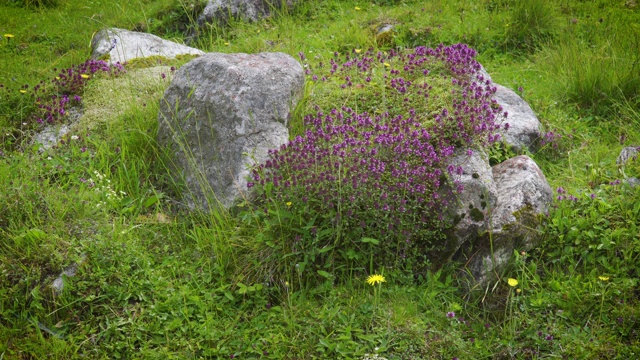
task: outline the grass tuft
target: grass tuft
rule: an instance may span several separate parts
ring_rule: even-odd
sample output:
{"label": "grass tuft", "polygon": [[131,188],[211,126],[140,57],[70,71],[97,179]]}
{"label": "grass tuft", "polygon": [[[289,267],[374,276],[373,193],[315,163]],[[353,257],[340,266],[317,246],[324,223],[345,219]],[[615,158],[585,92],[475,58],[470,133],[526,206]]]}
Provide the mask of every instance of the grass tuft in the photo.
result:
{"label": "grass tuft", "polygon": [[543,44],[552,40],[555,38],[558,26],[556,16],[550,4],[544,0],[534,0],[530,1],[515,1],[511,6],[509,21],[506,25],[506,29],[505,40],[507,47],[521,51],[532,52],[539,49]]}
{"label": "grass tuft", "polygon": [[602,39],[595,44],[591,44],[572,41],[568,39],[548,48],[543,56],[550,72],[556,75],[558,92],[568,101],[577,105],[580,109],[589,110],[599,115],[605,115],[619,104],[625,104],[632,107],[640,102],[640,69],[638,47],[638,40],[639,32],[631,30],[629,35],[621,34]]}

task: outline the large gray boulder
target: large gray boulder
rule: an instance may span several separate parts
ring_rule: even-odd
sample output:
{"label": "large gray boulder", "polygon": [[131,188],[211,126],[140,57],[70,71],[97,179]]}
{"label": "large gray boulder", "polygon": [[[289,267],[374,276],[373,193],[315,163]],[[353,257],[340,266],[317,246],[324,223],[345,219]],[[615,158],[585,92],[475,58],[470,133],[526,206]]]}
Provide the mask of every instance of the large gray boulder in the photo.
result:
{"label": "large gray boulder", "polygon": [[[535,152],[536,142],[542,135],[540,122],[531,108],[520,96],[510,89],[498,84],[494,84],[497,90],[493,98],[502,108],[503,112],[495,122],[501,125],[501,133],[503,141],[514,148],[517,152],[526,149]],[[505,111],[507,114],[506,118],[504,115]],[[504,128],[508,122],[507,129]]]}
{"label": "large gray boulder", "polygon": [[182,55],[190,55],[199,56],[205,54],[201,50],[166,40],[151,34],[131,31],[117,28],[104,29],[95,34],[91,42],[91,47],[92,51],[91,58],[97,60],[99,59],[104,60],[111,64],[120,63],[124,63],[134,59],[155,56],[160,56],[172,59]]}
{"label": "large gray boulder", "polygon": [[476,284],[483,285],[498,278],[493,274],[499,274],[511,259],[514,249],[528,250],[536,246],[539,236],[537,229],[541,223],[540,218],[546,215],[553,198],[553,192],[543,173],[534,161],[527,156],[521,155],[508,160],[491,168],[497,192],[497,201],[495,207],[490,211],[489,230],[462,247],[457,259],[466,264],[466,273],[474,278]]}
{"label": "large gray boulder", "polygon": [[172,168],[174,177],[184,179],[187,189],[185,199],[189,205],[207,210],[220,205],[228,207],[245,194],[250,165],[265,162],[269,149],[277,149],[288,141],[287,123],[291,112],[302,95],[304,86],[303,68],[294,58],[282,53],[236,54],[209,53],[186,64],[177,71],[160,104],[158,139],[159,144],[166,149],[173,162]]}
{"label": "large gray boulder", "polygon": [[224,23],[228,22],[229,18],[236,19],[241,19],[247,21],[257,21],[262,18],[270,16],[272,12],[280,10],[284,8],[291,8],[298,0],[209,0],[203,12],[198,18],[198,23],[201,27],[206,23]]}

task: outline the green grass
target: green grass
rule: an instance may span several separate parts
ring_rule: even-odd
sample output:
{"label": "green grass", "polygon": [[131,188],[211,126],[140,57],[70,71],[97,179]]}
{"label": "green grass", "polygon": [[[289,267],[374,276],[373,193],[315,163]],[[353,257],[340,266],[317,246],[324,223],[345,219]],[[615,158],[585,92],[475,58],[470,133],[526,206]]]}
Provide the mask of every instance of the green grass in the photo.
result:
{"label": "green grass", "polygon": [[[146,70],[141,62],[117,79],[93,79],[84,90],[84,119],[59,147],[40,153],[27,143],[37,126],[27,123],[33,105],[18,91],[22,85],[52,80],[56,71],[87,60],[92,33],[106,26],[148,30],[179,42],[193,30],[189,2],[143,0],[131,2],[61,0],[0,4],[0,34],[14,34],[0,41],[0,243],[0,359],[59,358],[159,358],[332,358],[361,359],[374,352],[387,359],[517,358],[628,359],[640,354],[640,189],[626,186],[615,159],[623,146],[640,145],[638,38],[639,8],[629,3],[565,1],[536,10],[549,17],[532,19],[515,1],[311,1],[253,24],[237,21],[208,27],[192,45],[207,51],[228,52],[282,51],[295,57],[302,50],[312,67],[334,55],[372,47],[377,50],[467,42],[479,51],[479,60],[497,82],[522,92],[548,131],[563,135],[533,156],[554,188],[562,187],[578,200],[555,201],[542,232],[542,245],[528,253],[518,255],[501,282],[468,294],[460,284],[453,265],[415,279],[387,269],[378,297],[360,273],[339,281],[331,273],[321,274],[315,286],[294,275],[284,278],[259,262],[265,249],[255,244],[274,240],[266,223],[254,223],[231,212],[196,213],[184,211],[176,194],[181,187],[169,179],[165,156],[156,142],[158,104],[171,75],[169,69]],[[329,105],[340,99],[337,95],[308,82],[306,96],[293,121],[293,133],[300,133],[302,116],[316,104]],[[65,290],[57,296],[48,285],[72,263],[79,263],[76,275],[65,279]],[[376,40],[375,31],[380,24],[394,24],[392,36]],[[624,175],[640,177],[639,160],[624,167]],[[520,293],[507,285],[506,278],[518,278]]]}

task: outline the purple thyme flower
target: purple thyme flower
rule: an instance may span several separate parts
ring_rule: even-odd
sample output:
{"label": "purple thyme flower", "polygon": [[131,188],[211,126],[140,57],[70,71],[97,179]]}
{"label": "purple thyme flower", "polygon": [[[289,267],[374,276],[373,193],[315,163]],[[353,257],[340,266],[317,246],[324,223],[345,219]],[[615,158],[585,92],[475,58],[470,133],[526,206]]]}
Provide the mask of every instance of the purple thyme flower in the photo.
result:
{"label": "purple thyme flower", "polygon": [[449,312],[447,312],[446,316],[449,318],[454,318],[455,316],[455,312],[451,311]]}

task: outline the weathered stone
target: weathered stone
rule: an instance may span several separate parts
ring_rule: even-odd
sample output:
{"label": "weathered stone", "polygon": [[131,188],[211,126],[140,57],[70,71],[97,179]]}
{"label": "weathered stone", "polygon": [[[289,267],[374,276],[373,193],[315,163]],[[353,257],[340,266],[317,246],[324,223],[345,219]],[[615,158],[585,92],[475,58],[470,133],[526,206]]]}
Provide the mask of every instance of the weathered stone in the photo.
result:
{"label": "weathered stone", "polygon": [[60,295],[64,288],[64,278],[67,277],[67,278],[75,276],[79,266],[83,264],[87,256],[83,255],[77,263],[73,263],[66,268],[60,274],[50,285],[55,295]]}
{"label": "weathered stone", "polygon": [[496,165],[492,168],[493,177],[498,191],[498,201],[496,209],[492,212],[491,221],[493,230],[503,229],[506,225],[516,223],[519,221],[514,214],[522,210],[531,209],[534,214],[546,214],[553,197],[553,192],[543,173],[534,161],[526,155],[522,155],[510,159],[500,164]]}
{"label": "weathered stone", "polygon": [[640,146],[630,146],[623,149],[622,149],[617,159],[616,164],[620,166],[624,166],[629,160],[637,159],[640,153]]}
{"label": "weathered stone", "polygon": [[465,242],[472,241],[488,229],[489,219],[489,211],[495,207],[497,199],[496,188],[489,163],[488,156],[483,151],[463,150],[458,150],[448,163],[456,167],[460,166],[463,170],[462,174],[456,177],[460,185],[464,186],[464,190],[458,197],[457,201],[449,209],[453,214],[456,223],[452,231],[456,241],[455,251]]}
{"label": "weathered stone", "polygon": [[375,36],[377,45],[383,45],[390,44],[393,40],[395,33],[395,26],[392,24],[385,24],[387,23],[379,25],[375,30],[376,34]]}
{"label": "weathered stone", "polygon": [[191,207],[196,206],[206,210],[219,205],[227,207],[245,193],[250,165],[265,162],[269,149],[277,149],[288,141],[287,123],[291,112],[302,95],[304,84],[303,67],[289,55],[281,53],[237,54],[209,53],[188,63],[177,71],[160,104],[158,140],[161,147],[166,148],[173,161],[173,177],[184,179],[188,192],[184,197]]}
{"label": "weathered stone", "polygon": [[[494,99],[503,109],[503,113],[507,112],[506,118],[502,114],[495,122],[502,125],[501,135],[503,140],[517,151],[527,148],[531,151],[535,151],[536,142],[541,136],[541,124],[533,111],[527,103],[518,95],[510,89],[498,84],[494,84],[497,88]],[[505,123],[509,124],[505,131]]]}
{"label": "weathered stone", "polygon": [[58,144],[63,137],[69,133],[78,122],[82,115],[82,109],[78,107],[73,107],[66,110],[67,115],[66,117],[67,123],[63,124],[57,124],[47,125],[36,133],[33,137],[31,144],[38,144],[40,153]]}
{"label": "weathered stone", "polygon": [[553,195],[552,190],[544,175],[535,162],[529,157],[523,155],[515,157],[493,167],[492,171],[498,197],[496,207],[491,210],[490,223],[490,232],[462,250],[462,256],[459,260],[465,262],[468,273],[474,278],[476,283],[481,285],[495,279],[494,274],[498,273],[504,269],[516,248],[520,250],[528,250],[535,246],[538,238],[537,229],[540,223],[539,217],[547,214]]}
{"label": "weathered stone", "polygon": [[92,53],[91,58],[96,60],[101,59],[106,61],[111,64],[120,63],[124,63],[133,59],[157,56],[165,57],[171,59],[181,55],[193,55],[197,56],[205,54],[201,50],[166,40],[151,34],[138,32],[115,28],[104,29],[95,34],[91,42]]}
{"label": "weathered stone", "polygon": [[640,179],[633,177],[626,179],[626,183],[632,188],[634,188],[638,186],[640,186]]}
{"label": "weathered stone", "polygon": [[52,282],[51,287],[56,295],[59,295],[62,291],[64,287],[64,282],[63,277],[70,277],[74,276],[77,270],[77,264],[73,264],[67,268]]}
{"label": "weathered stone", "polygon": [[228,22],[229,18],[236,19],[241,19],[247,21],[257,21],[262,18],[270,16],[273,10],[279,10],[283,8],[291,8],[298,0],[209,0],[203,12],[198,18],[198,24],[202,26],[207,23],[213,23],[217,22],[224,23]]}
{"label": "weathered stone", "polygon": [[59,142],[65,135],[69,133],[71,129],[69,125],[65,124],[58,124],[54,125],[47,125],[41,130],[36,133],[33,138],[32,144],[37,144],[40,152],[48,149],[59,143]]}

